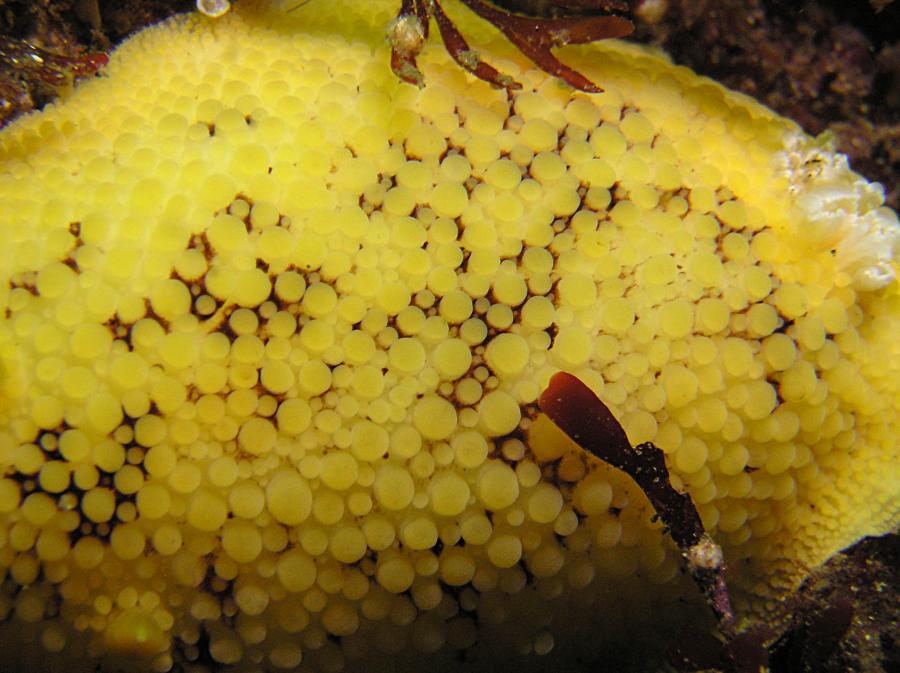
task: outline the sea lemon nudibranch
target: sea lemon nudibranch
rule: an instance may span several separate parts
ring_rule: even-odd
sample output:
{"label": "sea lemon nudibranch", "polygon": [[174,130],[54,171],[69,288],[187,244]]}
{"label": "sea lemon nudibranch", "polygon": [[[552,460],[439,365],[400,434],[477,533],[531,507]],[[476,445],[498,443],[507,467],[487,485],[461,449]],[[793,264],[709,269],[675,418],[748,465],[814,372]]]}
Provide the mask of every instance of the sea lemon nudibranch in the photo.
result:
{"label": "sea lemon nudibranch", "polygon": [[538,397],[559,370],[575,375],[604,402],[634,445],[650,441],[664,452],[674,488],[688,492],[728,563],[736,617],[761,614],[836,549],[897,522],[898,293],[896,279],[897,217],[882,207],[881,190],[850,171],[845,160],[766,109],[641,48],[610,42],[565,52],[566,62],[605,89],[600,95],[576,92],[531,66],[496,32],[461,15],[453,20],[524,88],[509,95],[467,76],[431,41],[418,56],[424,89],[397,82],[384,36],[396,3],[314,2],[291,14],[248,0],[214,22],[195,13],[141,32],[115,51],[104,77],[79,85],[71,97],[0,132],[0,497],[0,636],[6,664],[17,670],[90,670],[131,665],[158,671],[233,666],[237,670],[416,670],[459,662],[484,671],[510,660],[517,668],[576,670],[579,662],[647,666],[685,620],[704,613],[702,597],[680,574],[680,556],[627,476],[588,457],[537,410]]}

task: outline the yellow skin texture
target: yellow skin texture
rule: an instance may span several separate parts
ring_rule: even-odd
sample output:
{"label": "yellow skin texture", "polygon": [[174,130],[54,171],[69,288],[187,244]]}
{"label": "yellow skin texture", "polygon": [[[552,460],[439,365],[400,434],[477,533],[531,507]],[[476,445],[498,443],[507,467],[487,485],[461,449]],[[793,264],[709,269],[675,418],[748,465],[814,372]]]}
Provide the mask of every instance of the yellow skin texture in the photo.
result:
{"label": "yellow skin texture", "polygon": [[70,98],[0,133],[0,321],[0,617],[0,642],[12,661],[45,670],[93,670],[96,660],[160,671],[198,655],[243,669],[367,670],[459,660],[489,669],[495,654],[526,670],[582,658],[605,657],[623,637],[640,656],[641,624],[672,628],[687,614],[677,599],[697,596],[679,577],[679,557],[630,480],[582,453],[534,410],[536,397],[556,370],[575,372],[609,405],[634,442],[652,440],[665,451],[675,481],[690,491],[710,532],[724,547],[740,614],[762,614],[834,550],[897,524],[900,297],[893,276],[896,216],[880,207],[880,190],[848,171],[843,161],[766,109],[637,47],[607,42],[565,57],[607,90],[593,97],[573,91],[532,68],[490,29],[464,24],[494,62],[526,86],[513,96],[469,78],[434,44],[419,58],[427,86],[420,90],[395,80],[383,35],[395,3],[319,2],[291,14],[246,2],[221,20],[183,17],[137,35],[114,54],[103,78],[80,85]]}

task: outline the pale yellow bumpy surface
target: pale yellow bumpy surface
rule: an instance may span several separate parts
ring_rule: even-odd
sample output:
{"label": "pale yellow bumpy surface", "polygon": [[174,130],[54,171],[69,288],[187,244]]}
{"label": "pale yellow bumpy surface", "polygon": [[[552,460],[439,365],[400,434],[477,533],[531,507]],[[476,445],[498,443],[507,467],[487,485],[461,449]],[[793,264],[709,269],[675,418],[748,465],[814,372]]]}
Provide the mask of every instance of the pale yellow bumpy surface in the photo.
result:
{"label": "pale yellow bumpy surface", "polygon": [[390,71],[383,31],[397,3],[316,1],[289,15],[251,5],[220,19],[182,17],[138,35],[117,51],[105,73],[44,113],[21,120],[0,134],[0,635],[4,660],[40,670],[93,670],[97,660],[151,670],[239,670],[368,671],[466,666],[558,669],[569,661],[643,657],[641,623],[671,634],[696,591],[679,577],[679,557],[631,481],[570,445],[536,409],[536,399],[554,371],[573,371],[601,395],[635,442],[652,440],[665,451],[676,482],[687,488],[729,562],[740,611],[758,614],[837,548],[897,522],[900,299],[894,277],[898,222],[881,204],[881,194],[785,119],[638,48],[609,42],[566,57],[607,90],[589,97],[528,67],[497,35],[481,30],[485,53],[526,87],[510,97],[468,77],[435,45],[422,54],[425,89],[399,83]]}

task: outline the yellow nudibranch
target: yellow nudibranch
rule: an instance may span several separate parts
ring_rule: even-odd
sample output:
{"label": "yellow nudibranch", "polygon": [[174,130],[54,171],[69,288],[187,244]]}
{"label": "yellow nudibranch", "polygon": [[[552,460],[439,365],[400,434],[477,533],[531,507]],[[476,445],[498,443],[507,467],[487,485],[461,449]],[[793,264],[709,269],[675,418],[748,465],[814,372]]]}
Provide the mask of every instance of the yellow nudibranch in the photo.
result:
{"label": "yellow nudibranch", "polygon": [[223,18],[180,16],[136,35],[114,53],[104,76],[0,132],[0,642],[3,670],[297,671],[466,670],[579,670],[579,666],[655,667],[655,654],[684,621],[705,614],[702,599],[680,573],[680,557],[631,480],[579,450],[537,411],[536,400],[555,371],[573,372],[606,402],[634,443],[651,440],[665,451],[675,484],[687,490],[726,557],[739,615],[764,615],[816,565],[858,537],[890,529],[900,514],[900,341],[897,216],[882,206],[882,190],[849,170],[845,159],[762,106],[637,46],[611,42],[567,51],[563,57],[606,91],[584,95],[533,68],[491,29],[461,15],[473,42],[525,87],[520,93],[496,90],[462,72],[436,44],[422,51],[423,89],[399,82],[391,72],[384,32],[397,3],[329,0],[286,14],[273,4],[244,0]]}

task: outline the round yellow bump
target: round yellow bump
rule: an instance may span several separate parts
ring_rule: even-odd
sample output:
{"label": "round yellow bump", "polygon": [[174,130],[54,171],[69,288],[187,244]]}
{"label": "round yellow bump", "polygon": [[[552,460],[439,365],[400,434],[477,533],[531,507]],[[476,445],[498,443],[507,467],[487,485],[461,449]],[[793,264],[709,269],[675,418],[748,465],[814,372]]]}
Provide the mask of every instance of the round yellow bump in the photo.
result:
{"label": "round yellow bump", "polygon": [[456,218],[460,216],[468,203],[468,195],[464,187],[457,182],[441,182],[433,188],[430,198],[430,203],[436,214],[440,217]]}
{"label": "round yellow bump", "polygon": [[488,509],[495,510],[501,510],[511,505],[519,496],[519,484],[514,471],[506,464],[496,460],[489,460],[481,469],[478,476],[476,492],[479,498]]}
{"label": "round yellow bump", "polygon": [[467,430],[460,433],[451,440],[451,446],[454,451],[456,463],[464,468],[471,469],[477,468],[483,464],[487,457],[489,447],[486,439],[481,433],[471,430]]}
{"label": "round yellow bump", "polygon": [[297,593],[305,591],[311,587],[315,581],[317,573],[316,564],[308,554],[301,550],[296,548],[280,555],[277,562],[276,569],[278,579],[283,587],[288,591]]}
{"label": "round yellow bump", "polygon": [[60,561],[66,557],[70,550],[70,544],[67,535],[62,531],[52,528],[48,528],[41,531],[36,542],[35,547],[38,557],[41,561],[49,563]]}
{"label": "round yellow bump", "polygon": [[797,350],[794,341],[785,334],[780,333],[773,334],[764,340],[762,346],[762,353],[768,364],[774,371],[783,371],[789,368],[794,362],[797,356]]}
{"label": "round yellow bump", "polygon": [[258,557],[262,550],[262,539],[258,527],[247,521],[236,519],[225,523],[222,533],[222,546],[225,552],[237,563],[250,563]]}
{"label": "round yellow bump", "polygon": [[314,397],[324,393],[332,386],[332,373],[329,367],[323,362],[319,360],[311,360],[304,363],[300,368],[298,376],[298,381],[301,389],[308,397]]}
{"label": "round yellow bump", "polygon": [[523,324],[534,329],[545,329],[553,323],[555,312],[553,304],[548,298],[540,296],[531,296],[525,303],[522,308],[521,317]]}
{"label": "round yellow bump", "polygon": [[355,633],[359,626],[359,618],[355,609],[348,603],[341,602],[330,604],[325,610],[322,615],[322,623],[326,630],[333,635],[340,637],[349,636]]}
{"label": "round yellow bump", "polygon": [[561,328],[554,338],[551,353],[562,368],[575,369],[584,366],[590,358],[595,346],[594,341],[586,330],[580,327],[573,326]]}
{"label": "round yellow bump", "polygon": [[406,558],[400,557],[392,557],[382,562],[380,562],[376,569],[376,578],[379,584],[387,590],[392,593],[398,594],[410,588],[415,577],[415,571],[412,565]]}
{"label": "round yellow bump", "polygon": [[373,488],[375,498],[380,505],[386,509],[394,511],[403,509],[411,503],[415,492],[414,483],[410,473],[401,466],[392,463],[388,463],[381,466],[377,471]]}
{"label": "round yellow bump", "polygon": [[461,535],[467,544],[482,545],[488,542],[491,537],[493,530],[491,522],[484,514],[472,514],[464,519],[460,524],[461,530]]}
{"label": "round yellow bump", "polygon": [[276,417],[278,428],[281,432],[291,436],[296,436],[300,434],[309,427],[312,419],[312,412],[308,403],[304,400],[294,398],[285,400],[279,405]]}
{"label": "round yellow bump", "polygon": [[503,534],[492,537],[487,546],[487,554],[492,564],[499,568],[510,568],[516,565],[521,558],[523,549],[521,540],[518,536],[507,534]]}
{"label": "round yellow bump", "polygon": [[[67,489],[70,481],[70,466],[61,461],[51,461],[43,465],[40,471],[39,480],[40,485],[43,490],[50,493],[62,493]],[[134,468],[137,472],[140,476],[140,471]],[[0,506],[0,511],[2,511],[2,506]]]}
{"label": "round yellow bump", "polygon": [[695,437],[686,437],[678,449],[675,456],[675,464],[679,471],[686,473],[693,473],[698,471],[705,465],[708,455],[708,447],[703,441]]}
{"label": "round yellow bump", "polygon": [[521,410],[518,403],[509,393],[502,391],[494,391],[484,396],[479,403],[477,408],[479,415],[480,422],[489,436],[502,436],[510,433],[517,428],[521,419]]}
{"label": "round yellow bump", "polygon": [[612,488],[606,480],[589,477],[578,484],[575,494],[575,504],[578,509],[588,516],[595,516],[607,512],[612,502],[613,494]]}
{"label": "round yellow bump", "polygon": [[690,333],[693,327],[694,317],[694,308],[692,304],[686,300],[679,299],[674,301],[669,302],[662,307],[660,313],[660,325],[664,334],[671,338],[675,339],[684,337]]}
{"label": "round yellow bump", "polygon": [[674,407],[684,407],[696,398],[699,384],[698,379],[695,373],[682,365],[667,365],[663,370],[660,378],[669,404]]}
{"label": "round yellow bump", "polygon": [[558,489],[551,485],[544,483],[537,486],[528,498],[527,504],[528,516],[534,521],[538,523],[549,523],[556,519],[562,509],[563,503],[563,499]]}
{"label": "round yellow bump", "polygon": [[210,532],[218,530],[225,521],[228,514],[228,507],[224,500],[210,491],[203,489],[198,491],[192,496],[187,513],[187,521],[195,528],[202,531]]}
{"label": "round yellow bump", "polygon": [[[562,304],[578,308],[586,308],[595,304],[597,296],[596,285],[591,277],[578,273],[566,274],[560,281],[557,289],[559,298]],[[625,319],[618,317],[620,322]],[[611,322],[616,323],[615,318]]]}
{"label": "round yellow bump", "polygon": [[181,533],[178,527],[172,524],[163,524],[153,532],[152,541],[154,549],[164,556],[172,556],[181,549],[183,541]]}
{"label": "round yellow bump", "polygon": [[437,543],[438,537],[438,530],[433,520],[427,516],[419,515],[405,522],[401,527],[399,535],[401,542],[407,547],[414,550],[422,550],[429,549]]}
{"label": "round yellow bump", "polygon": [[432,362],[435,368],[442,378],[446,380],[455,380],[461,377],[469,370],[472,360],[471,350],[465,342],[457,338],[452,338],[440,342],[432,352]]}
{"label": "round yellow bump", "polygon": [[429,489],[432,509],[437,514],[444,516],[454,516],[462,513],[468,504],[470,496],[470,489],[468,483],[454,471],[446,471],[436,475],[430,480]]}
{"label": "round yellow bump", "polygon": [[357,480],[359,473],[358,463],[354,456],[344,451],[336,450],[328,453],[322,458],[320,476],[323,483],[329,487],[338,491],[349,489]]}
{"label": "round yellow bump", "polygon": [[109,489],[103,488],[93,488],[84,494],[81,501],[81,508],[83,513],[91,522],[100,523],[108,521],[112,518],[115,509],[115,499],[113,494]]}
{"label": "round yellow bump", "polygon": [[123,560],[128,561],[136,559],[143,553],[146,541],[143,531],[135,524],[119,524],[114,528],[110,537],[110,547],[117,556]]}
{"label": "round yellow bump", "polygon": [[312,507],[312,493],[305,479],[296,472],[289,470],[283,470],[272,477],[266,488],[266,504],[269,511],[278,522],[291,526],[300,524],[308,518]]}
{"label": "round yellow bump", "polygon": [[169,512],[171,501],[171,497],[169,492],[163,485],[155,483],[151,483],[146,485],[137,493],[136,502],[140,516],[150,520],[156,520],[161,518]]}
{"label": "round yellow bump", "polygon": [[601,324],[604,330],[613,334],[622,334],[630,328],[634,321],[634,312],[626,298],[616,297],[602,299],[600,310],[600,314]]}
{"label": "round yellow bump", "polygon": [[510,333],[503,333],[493,338],[488,344],[485,350],[485,359],[488,365],[500,376],[509,377],[520,374],[525,368],[529,362],[530,350],[527,342],[521,335]]}
{"label": "round yellow bump", "polygon": [[393,369],[403,374],[413,375],[420,371],[425,364],[426,356],[426,352],[422,342],[415,338],[401,338],[392,344],[388,351],[388,362]]}
{"label": "round yellow bump", "polygon": [[367,545],[365,537],[362,531],[358,528],[354,526],[342,526],[335,532],[330,541],[330,549],[332,554],[337,561],[348,564],[357,562],[362,558],[367,549]]}
{"label": "round yellow bump", "polygon": [[262,512],[265,507],[266,501],[266,495],[262,488],[256,483],[252,481],[240,481],[229,490],[228,497],[229,507],[235,516],[247,519],[252,519],[258,516]]}
{"label": "round yellow bump", "polygon": [[0,479],[0,513],[10,513],[19,507],[20,499],[20,494],[19,485],[14,481],[10,479]]}
{"label": "round yellow bump", "polygon": [[266,362],[260,372],[260,380],[264,387],[271,392],[277,394],[282,394],[288,392],[293,386],[295,382],[295,378],[291,368],[286,362],[275,360]]}
{"label": "round yellow bump", "polygon": [[418,401],[413,410],[413,424],[425,439],[435,441],[445,439],[451,435],[457,424],[457,412],[453,405],[445,399],[429,394]]}

